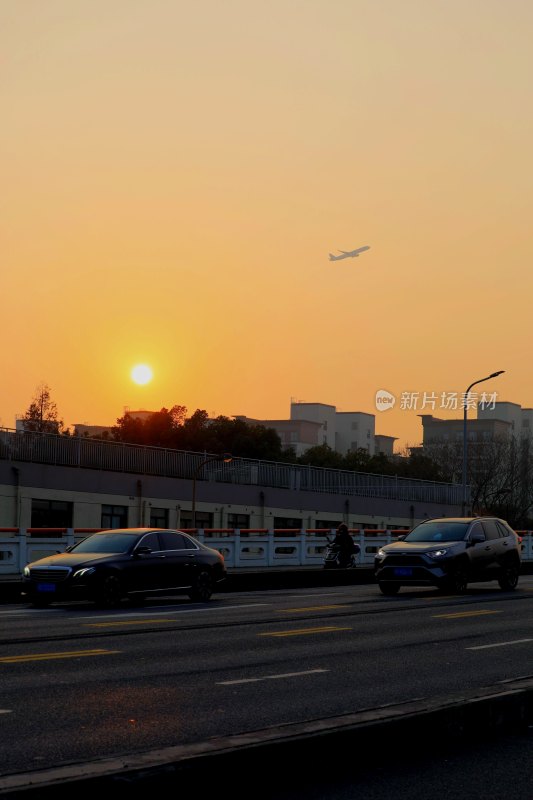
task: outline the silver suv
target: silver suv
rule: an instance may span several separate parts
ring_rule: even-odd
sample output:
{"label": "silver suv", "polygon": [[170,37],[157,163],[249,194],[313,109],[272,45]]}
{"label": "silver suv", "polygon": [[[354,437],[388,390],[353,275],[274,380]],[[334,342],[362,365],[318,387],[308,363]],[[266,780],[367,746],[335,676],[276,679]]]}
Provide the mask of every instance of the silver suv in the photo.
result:
{"label": "silver suv", "polygon": [[417,525],[404,537],[379,549],[375,556],[374,574],[383,595],[395,595],[402,586],[433,586],[455,593],[464,593],[469,582],[497,580],[501,589],[505,591],[514,590],[518,584],[521,561],[521,544],[519,538],[507,522],[497,517],[480,517],[431,519]]}

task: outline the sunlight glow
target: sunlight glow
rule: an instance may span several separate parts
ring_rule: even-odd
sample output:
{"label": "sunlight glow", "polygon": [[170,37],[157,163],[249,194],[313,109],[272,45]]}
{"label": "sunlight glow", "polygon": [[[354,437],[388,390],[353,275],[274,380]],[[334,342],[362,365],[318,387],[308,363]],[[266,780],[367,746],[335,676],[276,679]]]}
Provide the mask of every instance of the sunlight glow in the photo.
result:
{"label": "sunlight glow", "polygon": [[132,380],[139,385],[143,385],[151,381],[153,375],[152,371],[150,367],[146,365],[137,365],[132,369],[131,374]]}

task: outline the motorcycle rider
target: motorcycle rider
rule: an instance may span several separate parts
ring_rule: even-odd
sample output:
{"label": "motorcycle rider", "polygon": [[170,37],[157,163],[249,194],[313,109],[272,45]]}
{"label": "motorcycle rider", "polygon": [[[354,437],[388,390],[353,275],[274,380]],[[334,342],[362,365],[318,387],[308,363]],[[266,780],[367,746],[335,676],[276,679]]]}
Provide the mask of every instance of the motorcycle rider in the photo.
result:
{"label": "motorcycle rider", "polygon": [[346,567],[350,562],[351,556],[358,551],[356,546],[346,524],[342,522],[337,529],[333,544],[338,545],[339,549],[339,561],[341,566]]}

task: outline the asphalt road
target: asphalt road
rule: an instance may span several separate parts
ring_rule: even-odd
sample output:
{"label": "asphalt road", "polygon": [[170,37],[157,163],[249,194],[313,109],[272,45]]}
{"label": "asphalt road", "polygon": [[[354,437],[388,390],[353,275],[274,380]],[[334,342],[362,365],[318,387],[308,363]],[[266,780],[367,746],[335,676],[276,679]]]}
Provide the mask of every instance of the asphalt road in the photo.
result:
{"label": "asphalt road", "polygon": [[[494,583],[477,585],[464,596],[444,596],[430,589],[403,593],[393,598],[382,597],[374,585],[305,588],[296,590],[219,594],[206,606],[177,598],[104,612],[84,603],[59,605],[41,611],[18,603],[0,609],[0,703],[3,750],[0,775],[80,761],[194,743],[286,725],[343,716],[356,712],[496,685],[532,674],[533,576],[523,576],[517,593],[502,593]],[[318,784],[321,772],[313,761]],[[346,776],[347,792],[353,776]]]}

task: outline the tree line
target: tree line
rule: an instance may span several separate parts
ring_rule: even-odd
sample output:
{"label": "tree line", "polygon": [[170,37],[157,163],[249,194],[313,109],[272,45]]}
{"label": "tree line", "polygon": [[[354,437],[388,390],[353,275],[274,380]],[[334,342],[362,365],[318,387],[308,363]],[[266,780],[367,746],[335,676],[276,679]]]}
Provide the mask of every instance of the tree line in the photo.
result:
{"label": "tree line", "polygon": [[[424,455],[417,453],[389,457],[382,454],[374,455],[362,448],[344,455],[337,452],[325,444],[312,447],[297,457],[294,448],[284,447],[279,435],[274,429],[258,423],[253,423],[221,415],[211,419],[206,411],[198,409],[188,417],[186,406],[176,405],[169,409],[164,408],[145,417],[138,417],[126,412],[109,430],[91,437],[101,439],[141,445],[198,452],[219,453],[227,452],[237,457],[296,463],[320,467],[368,472],[446,482],[446,477],[438,465]],[[23,418],[25,430],[72,435],[59,416],[56,404],[52,400],[49,386],[44,384],[39,387]]]}

